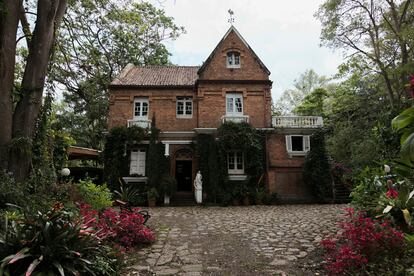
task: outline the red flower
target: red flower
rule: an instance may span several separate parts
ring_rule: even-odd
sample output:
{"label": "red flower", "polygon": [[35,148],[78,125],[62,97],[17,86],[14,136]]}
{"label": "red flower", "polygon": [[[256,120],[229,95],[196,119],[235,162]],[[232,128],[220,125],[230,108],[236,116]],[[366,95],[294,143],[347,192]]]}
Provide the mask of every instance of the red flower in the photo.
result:
{"label": "red flower", "polygon": [[395,189],[391,188],[387,191],[386,196],[386,197],[391,198],[398,198],[398,193]]}

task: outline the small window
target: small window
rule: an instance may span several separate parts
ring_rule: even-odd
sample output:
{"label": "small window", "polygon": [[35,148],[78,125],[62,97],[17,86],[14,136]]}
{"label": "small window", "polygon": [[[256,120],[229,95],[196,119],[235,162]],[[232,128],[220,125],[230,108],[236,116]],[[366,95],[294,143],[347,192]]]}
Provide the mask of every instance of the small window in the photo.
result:
{"label": "small window", "polygon": [[241,63],[240,54],[241,53],[235,52],[228,52],[227,55],[227,68],[240,68]]}
{"label": "small window", "polygon": [[235,151],[233,152],[229,152],[228,155],[228,173],[231,174],[244,174],[244,156],[242,152],[240,151]]}
{"label": "small window", "polygon": [[192,116],[193,110],[193,106],[192,97],[177,97],[176,115],[177,115],[178,118],[191,118]]}
{"label": "small window", "polygon": [[310,144],[309,140],[310,140],[308,135],[287,135],[286,138],[286,145],[288,154],[293,155],[305,155],[310,149]]}
{"label": "small window", "polygon": [[229,115],[239,115],[243,114],[243,98],[242,93],[227,93],[226,96],[226,114]]}
{"label": "small window", "polygon": [[134,101],[134,117],[136,118],[140,118],[144,117],[147,118],[148,116],[148,109],[149,105],[148,100],[147,98],[136,98]]}

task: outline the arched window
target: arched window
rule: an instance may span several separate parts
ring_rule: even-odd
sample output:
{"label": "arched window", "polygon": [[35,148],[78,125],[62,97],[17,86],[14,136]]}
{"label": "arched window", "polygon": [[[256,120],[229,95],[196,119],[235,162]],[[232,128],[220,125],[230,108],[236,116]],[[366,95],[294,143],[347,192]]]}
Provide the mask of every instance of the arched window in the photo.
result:
{"label": "arched window", "polygon": [[227,53],[227,68],[240,68],[241,61],[240,56],[240,54],[241,53],[232,51]]}

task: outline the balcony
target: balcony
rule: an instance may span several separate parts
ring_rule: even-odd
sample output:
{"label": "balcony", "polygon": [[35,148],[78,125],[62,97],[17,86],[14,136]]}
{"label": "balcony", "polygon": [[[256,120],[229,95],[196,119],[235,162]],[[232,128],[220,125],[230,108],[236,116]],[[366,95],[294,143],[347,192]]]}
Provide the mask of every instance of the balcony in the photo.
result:
{"label": "balcony", "polygon": [[323,118],[318,116],[276,116],[272,117],[272,126],[275,128],[318,128],[323,127]]}
{"label": "balcony", "polygon": [[145,119],[132,119],[127,121],[127,127],[136,126],[146,129],[151,127],[151,120]]}
{"label": "balcony", "polygon": [[249,116],[247,115],[225,115],[221,117],[222,121],[222,123],[228,122],[241,123],[246,122],[244,123],[249,123]]}

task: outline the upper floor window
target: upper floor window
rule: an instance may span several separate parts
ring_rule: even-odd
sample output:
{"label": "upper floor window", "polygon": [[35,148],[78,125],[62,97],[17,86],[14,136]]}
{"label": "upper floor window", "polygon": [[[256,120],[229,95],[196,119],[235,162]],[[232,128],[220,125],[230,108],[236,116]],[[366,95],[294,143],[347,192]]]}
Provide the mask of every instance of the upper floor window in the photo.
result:
{"label": "upper floor window", "polygon": [[227,68],[240,68],[241,61],[240,58],[240,53],[236,52],[228,52],[227,55]]}
{"label": "upper floor window", "polygon": [[176,114],[178,118],[185,118],[192,117],[193,110],[193,106],[192,97],[177,97]]}
{"label": "upper floor window", "polygon": [[287,135],[286,138],[286,145],[288,154],[295,155],[305,155],[310,149],[310,139],[309,135]]}
{"label": "upper floor window", "polygon": [[239,115],[243,114],[243,97],[242,93],[227,93],[226,96],[226,114],[229,115]]}
{"label": "upper floor window", "polygon": [[135,98],[134,101],[134,118],[143,118],[143,117],[147,118],[148,116],[148,111],[149,103],[147,98]]}
{"label": "upper floor window", "polygon": [[240,151],[231,151],[233,152],[229,152],[227,157],[228,157],[227,161],[228,165],[228,173],[231,174],[244,174],[244,157],[242,152]]}

